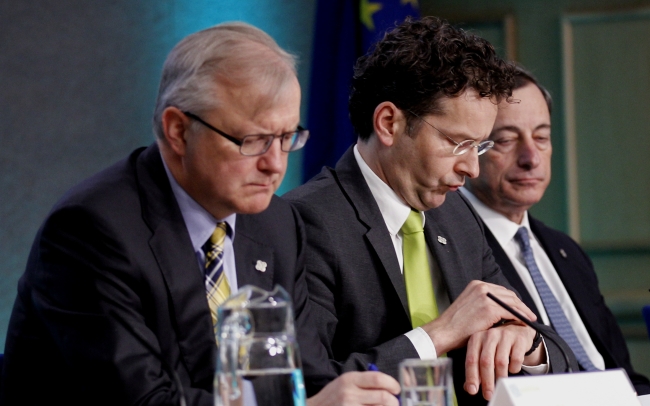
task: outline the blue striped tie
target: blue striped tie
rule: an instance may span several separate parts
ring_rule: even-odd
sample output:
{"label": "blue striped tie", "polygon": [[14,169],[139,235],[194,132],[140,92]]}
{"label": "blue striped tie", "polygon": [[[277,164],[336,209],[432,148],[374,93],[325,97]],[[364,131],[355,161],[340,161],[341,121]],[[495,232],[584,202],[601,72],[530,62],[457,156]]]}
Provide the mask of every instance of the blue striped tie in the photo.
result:
{"label": "blue striped tie", "polygon": [[569,346],[574,353],[581,367],[587,371],[595,371],[599,370],[593,364],[587,355],[585,350],[579,341],[559,302],[552,292],[539,270],[535,261],[532,249],[530,245],[528,230],[524,227],[520,227],[516,233],[515,238],[521,247],[525,263],[530,273],[554,329]]}

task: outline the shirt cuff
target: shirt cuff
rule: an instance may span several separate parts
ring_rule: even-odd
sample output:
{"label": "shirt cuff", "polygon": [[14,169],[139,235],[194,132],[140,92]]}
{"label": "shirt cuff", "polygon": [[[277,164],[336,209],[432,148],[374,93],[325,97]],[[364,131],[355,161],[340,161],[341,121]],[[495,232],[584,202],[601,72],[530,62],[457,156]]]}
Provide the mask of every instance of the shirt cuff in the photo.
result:
{"label": "shirt cuff", "polygon": [[437,353],[434,345],[429,335],[421,328],[419,327],[404,334],[411,342],[415,348],[421,360],[422,359],[437,359]]}
{"label": "shirt cuff", "polygon": [[522,365],[522,370],[527,373],[531,375],[541,375],[549,373],[549,355],[545,343],[543,336],[542,338],[542,343],[546,356],[546,363],[535,366],[530,366]]}

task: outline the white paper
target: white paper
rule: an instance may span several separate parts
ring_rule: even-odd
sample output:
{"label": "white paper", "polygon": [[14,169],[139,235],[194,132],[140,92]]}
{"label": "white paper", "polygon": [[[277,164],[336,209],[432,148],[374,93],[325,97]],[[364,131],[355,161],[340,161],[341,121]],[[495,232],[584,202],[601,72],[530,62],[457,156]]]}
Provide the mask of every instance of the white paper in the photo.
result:
{"label": "white paper", "polygon": [[625,372],[621,369],[594,372],[581,372],[569,374],[558,374],[538,376],[522,376],[503,378],[498,381],[496,390],[488,406],[578,406],[582,405],[597,406],[639,406],[639,401]]}

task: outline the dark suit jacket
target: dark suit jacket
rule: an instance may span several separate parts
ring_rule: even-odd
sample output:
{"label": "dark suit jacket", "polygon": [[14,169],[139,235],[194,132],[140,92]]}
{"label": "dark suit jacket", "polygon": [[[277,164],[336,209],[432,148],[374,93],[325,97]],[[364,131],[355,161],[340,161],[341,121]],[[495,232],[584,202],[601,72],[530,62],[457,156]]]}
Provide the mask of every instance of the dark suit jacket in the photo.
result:
{"label": "dark suit jacket", "polygon": [[[339,373],[349,370],[365,370],[370,362],[376,364],[380,370],[396,377],[399,362],[406,358],[419,358],[410,340],[404,334],[412,329],[408,309],[405,285],[390,236],[378,206],[366,183],[350,148],[337,164],[336,169],[324,168],[321,173],[304,185],[284,195],[298,210],[306,225],[308,246],[306,257],[310,298],[314,304],[312,311],[319,321],[318,332],[328,351],[329,356]],[[507,281],[499,269],[483,236],[482,223],[470,205],[460,193],[448,193],[444,205],[426,212],[425,238],[440,267],[451,301],[455,300],[471,280],[478,280],[508,286]],[[455,382],[460,405],[486,404],[480,395],[471,399],[462,388],[464,381],[464,350],[449,353],[454,362]],[[553,344],[547,341],[553,370],[564,370],[564,363]],[[438,235],[447,239],[445,246],[437,241]]]}
{"label": "dark suit jacket", "polygon": [[[179,405],[179,391],[160,357],[178,373],[189,405],[213,405],[212,393],[216,348],[203,280],[189,236],[163,167],[158,147],[154,145],[134,152],[126,159],[76,186],[57,203],[36,236],[25,272],[20,281],[6,341],[3,377],[6,404]],[[309,311],[303,261],[304,227],[296,213],[286,202],[274,196],[269,209],[257,215],[241,215],[237,217],[234,245],[239,287],[250,283],[269,290],[276,284],[282,285],[292,296],[307,377],[327,374],[327,359],[313,329],[307,326]],[[116,320],[114,312],[139,333],[161,356],[157,357]],[[257,259],[269,264],[264,274],[254,269]]]}
{"label": "dark suit jacket", "polygon": [[[624,368],[632,381],[639,395],[650,393],[650,383],[646,377],[635,372],[632,367],[627,347],[620,329],[613,315],[606,305],[603,297],[599,291],[597,277],[590,259],[577,243],[566,234],[548,227],[540,221],[535,219],[529,213],[529,221],[532,230],[552,262],[570,296],[596,347],[605,360],[606,368]],[[491,232],[486,227],[486,238],[493,251],[494,257],[510,283],[520,294],[523,302],[540,317],[539,312],[529,293],[507,255]]]}

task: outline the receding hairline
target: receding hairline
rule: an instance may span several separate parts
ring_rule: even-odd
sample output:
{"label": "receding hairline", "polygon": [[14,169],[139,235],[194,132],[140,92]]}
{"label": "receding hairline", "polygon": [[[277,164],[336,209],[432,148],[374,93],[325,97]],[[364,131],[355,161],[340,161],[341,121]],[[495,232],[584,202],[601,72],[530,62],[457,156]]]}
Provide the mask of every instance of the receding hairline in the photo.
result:
{"label": "receding hairline", "polygon": [[213,93],[216,86],[245,86],[256,85],[260,90],[260,96],[268,98],[263,104],[271,103],[275,99],[274,92],[282,90],[293,76],[297,79],[297,57],[284,50],[265,32],[251,25],[241,22],[227,22],[203,30],[183,38],[170,52],[165,62],[154,114],[154,130],[158,138],[162,137],[161,116],[163,109],[171,106],[198,113],[214,107],[220,103]]}

